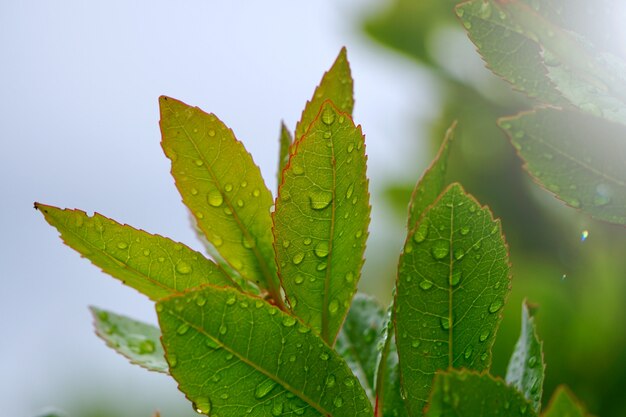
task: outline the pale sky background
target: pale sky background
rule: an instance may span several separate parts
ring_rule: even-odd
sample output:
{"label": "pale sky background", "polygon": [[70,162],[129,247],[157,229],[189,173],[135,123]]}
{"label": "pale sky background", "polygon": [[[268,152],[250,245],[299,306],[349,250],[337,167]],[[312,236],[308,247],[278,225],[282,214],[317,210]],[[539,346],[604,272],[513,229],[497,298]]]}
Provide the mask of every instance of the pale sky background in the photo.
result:
{"label": "pale sky background", "polygon": [[[356,99],[355,120],[364,127],[369,158],[369,175],[374,196],[386,180],[408,174],[417,178],[427,160],[413,160],[421,144],[414,128],[436,108],[431,89],[411,62],[374,44],[360,32],[361,17],[386,3],[372,0],[258,1],[228,0],[77,1],[5,0],[0,1],[0,141],[0,188],[2,206],[0,220],[0,359],[0,414],[7,417],[32,417],[51,405],[77,417],[80,404],[91,409],[106,405],[139,417],[161,409],[163,417],[195,415],[172,379],[129,364],[94,335],[87,306],[94,305],[155,323],[154,307],[146,298],[103,273],[62,244],[57,234],[32,207],[33,201],[94,212],[202,249],[189,226],[187,215],[169,173],[170,166],[159,145],[157,97],[163,93],[217,114],[244,143],[260,167],[270,189],[275,190],[278,130],[281,118],[293,129],[306,100],[343,45],[347,46],[355,80]],[[384,249],[397,251],[401,243],[375,203],[368,254]],[[376,274],[376,265],[366,264],[366,274],[371,280]]]}

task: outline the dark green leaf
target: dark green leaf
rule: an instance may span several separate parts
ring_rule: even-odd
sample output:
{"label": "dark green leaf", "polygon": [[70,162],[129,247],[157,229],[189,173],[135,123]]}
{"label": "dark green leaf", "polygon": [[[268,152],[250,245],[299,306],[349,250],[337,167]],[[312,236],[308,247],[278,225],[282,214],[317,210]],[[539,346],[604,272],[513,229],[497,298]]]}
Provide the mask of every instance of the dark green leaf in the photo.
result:
{"label": "dark green leaf", "polygon": [[365,393],[345,362],[308,327],[295,318],[262,300],[231,289],[208,286],[179,297],[174,297],[157,303],[157,310],[163,335],[162,339],[172,376],[178,381],[179,387],[194,404],[194,408],[201,413],[226,417],[284,415],[325,416],[342,417],[371,416],[372,410]]}
{"label": "dark green leaf", "polygon": [[396,336],[404,391],[408,399],[407,406],[410,416],[420,416],[427,399],[435,372],[442,369],[463,367],[478,370],[489,369],[494,338],[501,316],[501,310],[509,290],[510,280],[507,248],[502,235],[499,220],[494,220],[488,208],[482,207],[457,184],[452,184],[426,212],[413,230],[409,232],[399,266],[396,300]]}
{"label": "dark green leaf", "polygon": [[250,155],[234,135],[215,115],[206,113],[196,107],[191,107],[179,101],[164,96],[160,98],[161,116],[162,146],[172,165],[171,171],[184,202],[195,217],[198,225],[209,241],[229,264],[245,278],[268,290],[276,303],[282,305],[272,245],[270,207],[274,204],[272,197]]}
{"label": "dark green leaf", "polygon": [[349,64],[347,57],[347,51],[344,46],[332,66],[323,76],[310,101],[307,102],[300,119],[296,126],[295,135],[295,142],[297,142],[302,138],[318,115],[323,103],[327,100],[331,100],[337,106],[340,111],[351,115],[354,106],[353,89],[353,81]]}
{"label": "dark green leaf", "polygon": [[380,337],[379,344],[382,347],[377,360],[377,371],[375,385],[376,392],[375,411],[375,417],[403,417],[408,416],[404,400],[401,395],[401,382],[394,328],[394,320],[392,319],[393,309],[393,302],[388,310]]}
{"label": "dark green leaf", "polygon": [[279,161],[277,177],[278,179],[277,183],[279,186],[282,182],[282,173],[285,166],[288,162],[289,158],[289,150],[292,144],[293,140],[291,134],[284,123],[281,123],[279,146]]}
{"label": "dark green leaf", "polygon": [[599,219],[620,224],[626,224],[626,134],[626,127],[616,123],[611,123],[596,117],[573,111],[564,111],[550,108],[546,108],[499,120],[499,124],[507,133],[525,163],[525,167],[535,180],[569,205],[582,210]]}
{"label": "dark green leaf", "polygon": [[61,234],[63,241],[105,272],[154,300],[208,283],[220,286],[237,286],[220,267],[184,245],[158,235],[152,235],[127,225],[122,225],[97,213],[91,216],[80,210],[61,209],[36,203],[35,207],[42,212],[47,222],[56,228]]}
{"label": "dark green leaf", "polygon": [[540,412],[545,369],[545,364],[543,358],[543,344],[538,338],[534,321],[534,308],[526,300],[522,306],[522,320],[520,337],[517,342],[516,346],[507,368],[506,380],[507,384],[514,386],[523,394],[532,405],[534,410]]}
{"label": "dark green leaf", "polygon": [[559,386],[555,391],[546,410],[542,415],[542,417],[592,417],[587,412],[584,407],[565,386]]}
{"label": "dark green leaf", "polygon": [[332,346],[349,309],[351,298],[355,292],[360,275],[368,229],[370,211],[364,140],[360,127],[356,127],[348,115],[339,111],[331,102],[326,102],[305,136],[295,144],[295,150],[283,173],[283,182],[280,187],[274,215],[274,245],[281,279],[286,296],[295,314],[313,327]]}
{"label": "dark green leaf", "polygon": [[369,397],[373,402],[374,383],[377,358],[379,354],[378,340],[384,321],[384,312],[375,299],[363,294],[356,294],[337,340],[335,349],[346,361],[366,391]]}
{"label": "dark green leaf", "polygon": [[512,387],[507,386],[503,381],[486,374],[481,374],[465,370],[458,371],[452,370],[445,372],[439,372],[435,379],[429,405],[425,414],[426,417],[491,417],[499,415],[510,417],[533,417],[537,416],[531,406],[521,394]]}
{"label": "dark green leaf", "polygon": [[427,170],[426,170],[414,189],[409,206],[409,213],[408,228],[412,229],[416,224],[427,208],[434,203],[437,198],[445,188],[448,157],[451,143],[453,139],[456,126],[456,122],[454,122],[447,131],[443,141],[435,158]]}
{"label": "dark green leaf", "polygon": [[152,371],[168,373],[168,367],[160,341],[161,332],[157,327],[120,315],[91,306],[96,334],[110,347],[127,358],[132,363]]}

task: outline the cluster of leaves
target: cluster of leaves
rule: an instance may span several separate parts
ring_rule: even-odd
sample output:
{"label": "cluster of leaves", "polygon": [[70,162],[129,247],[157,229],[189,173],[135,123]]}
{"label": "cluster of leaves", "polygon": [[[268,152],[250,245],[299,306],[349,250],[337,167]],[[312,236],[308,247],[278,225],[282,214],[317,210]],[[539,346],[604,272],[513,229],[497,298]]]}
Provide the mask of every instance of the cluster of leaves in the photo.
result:
{"label": "cluster of leaves", "polygon": [[[215,416],[267,415],[342,416],[432,416],[485,415],[534,416],[540,411],[544,370],[542,345],[536,334],[531,306],[524,304],[521,335],[510,362],[505,382],[490,375],[491,350],[510,285],[508,253],[499,222],[457,183],[447,184],[444,178],[454,125],[449,129],[438,156],[416,186],[410,205],[407,238],[399,262],[395,297],[386,314],[370,297],[355,294],[363,260],[370,208],[363,133],[352,121],[353,85],[345,48],[321,81],[295,129],[294,140],[286,127],[281,128],[278,196],[274,201],[251,157],[231,131],[217,117],[165,96],[160,99],[163,150],[172,163],[172,173],[183,200],[209,243],[214,261],[182,244],[121,224],[102,216],[35,203],[50,224],[58,229],[64,242],[107,273],[155,301],[160,328],[105,310],[92,308],[97,334],[111,347],[141,367],[171,375],[199,413]],[[586,415],[565,388],[557,391],[545,416]]]}
{"label": "cluster of leaves", "polygon": [[622,225],[626,223],[626,141],[626,62],[610,52],[597,47],[585,39],[561,26],[565,7],[557,2],[482,0],[471,0],[457,5],[456,12],[472,41],[491,70],[512,84],[514,88],[540,103],[539,107],[515,116],[501,118],[498,124],[509,136],[533,179],[572,207],[579,209],[599,219]]}

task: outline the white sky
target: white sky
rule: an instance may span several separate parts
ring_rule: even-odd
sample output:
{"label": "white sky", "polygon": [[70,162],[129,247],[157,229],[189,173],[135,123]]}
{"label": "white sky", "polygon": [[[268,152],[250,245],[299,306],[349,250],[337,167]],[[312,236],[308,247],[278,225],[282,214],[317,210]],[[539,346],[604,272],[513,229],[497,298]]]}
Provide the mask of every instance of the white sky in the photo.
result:
{"label": "white sky", "polygon": [[[293,129],[306,100],[343,45],[347,46],[355,80],[356,99],[355,118],[367,135],[370,183],[374,192],[387,179],[408,173],[416,178],[426,162],[411,160],[419,144],[414,132],[418,118],[428,114],[432,97],[412,63],[375,45],[359,32],[359,17],[373,6],[374,0],[256,1],[230,0],[77,1],[7,0],[0,2],[0,190],[1,194],[0,239],[0,404],[1,414],[8,417],[33,417],[46,406],[55,406],[72,413],[83,392],[82,402],[93,407],[111,402],[122,411],[132,397],[144,402],[141,408],[131,409],[129,415],[148,416],[157,408],[166,416],[194,415],[171,379],[128,364],[94,336],[87,305],[95,305],[154,323],[153,306],[144,297],[106,276],[61,243],[57,234],[32,207],[33,201],[102,213],[119,221],[201,248],[189,227],[187,216],[169,173],[169,163],[160,150],[157,97],[163,93],[215,113],[232,128],[254,157],[271,189],[275,189],[278,129],[281,118]],[[395,250],[399,245],[375,202],[369,252],[383,248]]]}

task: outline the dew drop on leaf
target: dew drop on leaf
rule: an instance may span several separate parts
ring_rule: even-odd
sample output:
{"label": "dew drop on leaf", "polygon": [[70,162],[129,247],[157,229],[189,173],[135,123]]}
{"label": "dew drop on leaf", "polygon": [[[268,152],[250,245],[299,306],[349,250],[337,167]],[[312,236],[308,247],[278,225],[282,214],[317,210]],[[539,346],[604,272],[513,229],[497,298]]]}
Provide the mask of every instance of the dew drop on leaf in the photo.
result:
{"label": "dew drop on leaf", "polygon": [[225,335],[226,334],[228,330],[226,325],[224,324],[222,324],[219,328],[219,332],[221,335]]}
{"label": "dew drop on leaf", "polygon": [[465,236],[466,235],[470,232],[470,228],[467,226],[463,226],[460,230],[461,235]]}
{"label": "dew drop on leaf", "polygon": [[465,360],[466,359],[470,359],[471,356],[473,352],[473,348],[472,345],[468,345],[465,350],[464,353]]}
{"label": "dew drop on leaf", "polygon": [[223,197],[221,193],[217,190],[213,190],[208,193],[207,200],[210,205],[214,207],[219,207],[222,205],[223,201]]}
{"label": "dew drop on leaf", "polygon": [[304,253],[300,252],[298,253],[296,253],[292,258],[292,262],[296,265],[300,264],[303,261],[304,257]]}
{"label": "dew drop on leaf", "polygon": [[444,240],[439,240],[435,241],[431,249],[431,253],[434,259],[439,260],[440,260],[446,257],[449,253],[449,245],[448,241]]}
{"label": "dew drop on leaf", "polygon": [[484,329],[479,336],[479,341],[482,342],[486,341],[490,334],[490,330],[488,329]]}
{"label": "dew drop on leaf", "polygon": [[424,290],[428,290],[433,287],[433,283],[431,281],[424,279],[426,280],[423,280],[419,283],[419,287]]}
{"label": "dew drop on leaf", "polygon": [[333,299],[329,304],[328,309],[331,314],[335,314],[338,310],[339,306],[339,302],[335,299]]}
{"label": "dew drop on leaf", "polygon": [[297,284],[302,284],[304,281],[304,277],[302,275],[298,275],[294,278],[294,282]]}
{"label": "dew drop on leaf", "polygon": [[310,205],[313,210],[322,210],[328,207],[332,201],[332,193],[323,191],[317,191],[311,193],[309,197]]}
{"label": "dew drop on leaf", "polygon": [[455,269],[450,275],[449,279],[449,283],[451,286],[455,286],[459,284],[461,280],[462,274],[462,270],[460,269]]}
{"label": "dew drop on leaf", "polygon": [[333,401],[334,406],[337,408],[338,408],[342,407],[343,403],[343,398],[341,396],[337,396]]}
{"label": "dew drop on leaf", "polygon": [[177,329],[177,334],[182,335],[186,334],[190,327],[189,324],[186,323],[182,323]]}
{"label": "dew drop on leaf", "polygon": [[282,321],[282,324],[286,327],[291,327],[296,324],[296,319],[292,316],[285,316]]}
{"label": "dew drop on leaf", "polygon": [[354,274],[352,272],[348,272],[345,276],[345,279],[347,283],[352,283],[354,280]]}
{"label": "dew drop on leaf", "polygon": [[353,193],[354,188],[354,184],[350,184],[346,192],[346,198],[350,199]]}
{"label": "dew drop on leaf", "polygon": [[501,300],[497,299],[491,303],[488,309],[489,313],[495,313],[498,311],[499,311],[503,304]]}
{"label": "dew drop on leaf", "polygon": [[242,245],[247,249],[251,249],[255,247],[256,245],[256,243],[255,238],[250,236],[244,235],[243,239],[242,240]]}
{"label": "dew drop on leaf", "polygon": [[450,326],[450,321],[448,317],[441,317],[440,320],[440,324],[442,329],[446,331],[449,330]]}
{"label": "dew drop on leaf", "polygon": [[315,255],[321,258],[324,258],[328,256],[329,252],[329,246],[327,242],[321,242],[315,247],[314,251]]}
{"label": "dew drop on leaf", "polygon": [[118,248],[124,250],[122,249],[126,249],[128,246],[129,245],[125,242],[118,242],[117,245]]}
{"label": "dew drop on leaf", "polygon": [[262,382],[256,386],[255,391],[255,398],[259,399],[263,398],[269,394],[275,387],[277,385],[275,381],[271,379],[267,379]]}
{"label": "dew drop on leaf", "polygon": [[423,222],[421,223],[420,223],[415,232],[413,236],[413,240],[417,243],[420,243],[424,241],[428,235],[429,228],[427,222]]}
{"label": "dew drop on leaf", "polygon": [[331,108],[327,107],[323,110],[322,117],[322,122],[327,125],[331,125],[334,123],[335,119],[335,113]]}
{"label": "dew drop on leaf", "polygon": [[192,271],[192,267],[187,263],[183,261],[180,261],[176,266],[176,271],[181,274],[185,275],[191,273]]}
{"label": "dew drop on leaf", "polygon": [[211,400],[208,398],[199,398],[201,399],[196,399],[193,403],[193,407],[196,412],[200,414],[204,414],[209,415],[211,411],[212,405]]}
{"label": "dew drop on leaf", "polygon": [[320,359],[324,361],[328,360],[330,356],[329,355],[327,352],[322,352],[319,356]]}

